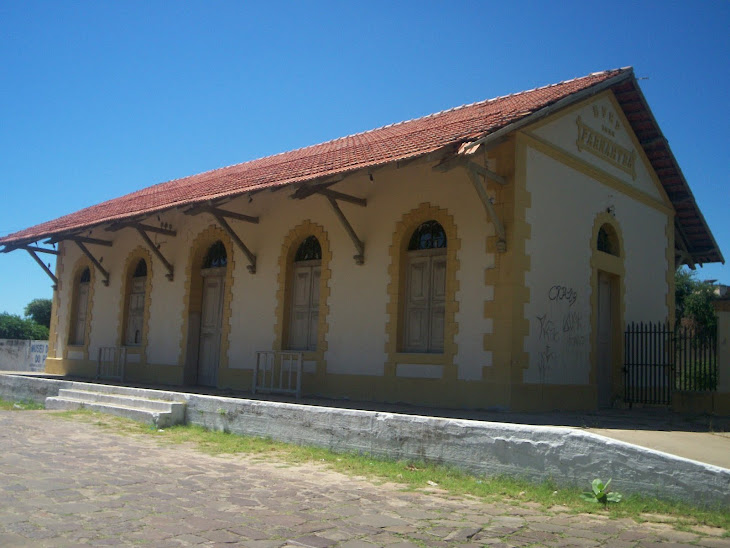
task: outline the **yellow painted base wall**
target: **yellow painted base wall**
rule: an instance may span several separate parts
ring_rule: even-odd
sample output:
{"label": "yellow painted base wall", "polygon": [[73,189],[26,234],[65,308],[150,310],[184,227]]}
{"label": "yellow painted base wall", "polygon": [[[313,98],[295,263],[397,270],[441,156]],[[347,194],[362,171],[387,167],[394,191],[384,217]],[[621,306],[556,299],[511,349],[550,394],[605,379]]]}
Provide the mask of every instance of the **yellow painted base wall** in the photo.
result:
{"label": "yellow painted base wall", "polygon": [[[595,409],[596,391],[593,386],[530,385],[524,384],[504,385],[500,384],[438,379],[421,379],[329,374],[322,377],[304,373],[302,387],[304,395],[355,401],[398,403],[448,408],[509,410],[517,411],[582,410]],[[127,382],[134,382],[175,386],[183,386],[182,367],[158,365],[139,366],[135,364],[128,364],[125,376]],[[83,377],[93,380],[96,374],[96,364],[88,361],[57,359],[49,358],[46,363],[46,373]],[[219,388],[250,392],[252,383],[252,374],[251,370],[224,369],[219,372]]]}
{"label": "yellow painted base wall", "polygon": [[[181,367],[164,365],[150,365],[142,366],[138,364],[127,364],[125,371],[125,381],[131,382],[177,386],[183,386],[183,371]],[[96,362],[85,360],[72,360],[60,358],[46,358],[45,372],[49,374],[71,376],[85,378],[92,380],[96,378],[97,366]]]}

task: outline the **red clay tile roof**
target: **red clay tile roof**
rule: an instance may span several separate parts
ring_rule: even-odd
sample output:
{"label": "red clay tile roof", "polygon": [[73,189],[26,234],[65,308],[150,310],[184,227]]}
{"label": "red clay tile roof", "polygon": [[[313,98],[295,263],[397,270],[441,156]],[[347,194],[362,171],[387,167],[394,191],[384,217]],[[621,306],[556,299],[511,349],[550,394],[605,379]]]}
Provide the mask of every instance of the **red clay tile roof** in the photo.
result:
{"label": "red clay tile roof", "polygon": [[319,144],[155,185],[119,198],[113,199],[9,235],[0,239],[6,250],[34,241],[127,218],[142,216],[167,209],[195,204],[218,198],[234,196],[258,190],[304,182],[425,155],[444,148],[475,140],[498,131],[558,102],[601,84],[619,83],[629,79],[635,82],[631,67],[596,73],[583,77],[527,91],[459,107],[417,119],[403,122]]}

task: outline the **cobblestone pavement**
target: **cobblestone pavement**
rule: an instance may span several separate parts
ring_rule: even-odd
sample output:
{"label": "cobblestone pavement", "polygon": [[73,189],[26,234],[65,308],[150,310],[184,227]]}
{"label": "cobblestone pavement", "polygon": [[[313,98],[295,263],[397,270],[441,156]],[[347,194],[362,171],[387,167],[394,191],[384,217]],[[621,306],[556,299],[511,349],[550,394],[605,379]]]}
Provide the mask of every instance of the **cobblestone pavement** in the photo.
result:
{"label": "cobblestone pavement", "polygon": [[648,547],[657,545],[718,547],[730,545],[730,539],[719,536],[723,531],[707,528],[694,532],[675,531],[670,524],[655,522],[636,523],[627,519],[612,520],[600,515],[574,515],[557,508],[546,510],[529,503],[518,505],[486,503],[472,498],[450,496],[433,488],[430,492],[402,492],[394,485],[377,485],[311,464],[293,466],[246,456],[214,457],[187,446],[165,445],[150,437],[120,434],[88,423],[49,416],[47,411],[0,412],[0,546],[150,545],[155,547],[203,545],[208,546],[354,548],[381,546],[400,548],[423,546],[573,546]]}

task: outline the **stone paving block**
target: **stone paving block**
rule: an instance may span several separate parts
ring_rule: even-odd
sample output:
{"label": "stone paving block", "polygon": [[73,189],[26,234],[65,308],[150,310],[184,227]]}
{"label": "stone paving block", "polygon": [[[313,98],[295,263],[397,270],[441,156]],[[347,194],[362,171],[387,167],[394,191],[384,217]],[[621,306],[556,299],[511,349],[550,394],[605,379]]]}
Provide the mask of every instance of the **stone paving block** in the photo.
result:
{"label": "stone paving block", "polygon": [[361,540],[350,540],[343,543],[339,544],[338,548],[372,548],[378,546],[373,543]]}
{"label": "stone paving block", "polygon": [[354,518],[355,521],[361,524],[379,528],[383,528],[391,526],[402,525],[408,524],[405,520],[385,515],[376,515],[361,515]]}
{"label": "stone paving block", "polygon": [[730,547],[730,538],[705,538],[698,541],[697,545],[709,548],[726,548]]}
{"label": "stone paving block", "polygon": [[639,544],[639,548],[695,548],[695,544],[689,544],[676,542],[658,541],[643,541]]}
{"label": "stone paving block", "polygon": [[253,540],[251,541],[243,541],[242,545],[246,548],[277,548],[288,545],[282,541],[268,540]]}
{"label": "stone paving block", "polygon": [[[664,546],[696,543],[707,548],[730,547],[723,530],[697,528],[693,532],[676,531],[672,523],[642,523],[595,514],[573,515],[557,507],[545,510],[532,503],[485,503],[472,497],[449,496],[437,491],[403,492],[394,484],[374,485],[360,478],[347,477],[314,463],[280,466],[274,461],[241,456],[217,457],[200,453],[188,446],[164,446],[154,439],[141,436],[123,436],[79,422],[62,421],[47,415],[0,414],[0,486],[23,485],[27,490],[2,490],[4,503],[0,505],[0,546],[53,547],[108,543],[155,546],[242,546],[252,548],[293,547],[305,539],[312,546],[359,548],[371,546],[405,546],[454,547],[538,545],[545,546],[595,546],[623,548],[660,543]],[[33,435],[32,450],[28,450],[28,435]]]}
{"label": "stone paving block", "polygon": [[308,548],[328,548],[335,545],[336,541],[315,535],[309,535],[293,539],[289,539],[288,542],[293,545]]}
{"label": "stone paving block", "polygon": [[215,543],[232,543],[237,541],[238,537],[234,534],[228,531],[224,530],[214,530],[210,531],[204,531],[200,532],[200,535],[211,541]]}

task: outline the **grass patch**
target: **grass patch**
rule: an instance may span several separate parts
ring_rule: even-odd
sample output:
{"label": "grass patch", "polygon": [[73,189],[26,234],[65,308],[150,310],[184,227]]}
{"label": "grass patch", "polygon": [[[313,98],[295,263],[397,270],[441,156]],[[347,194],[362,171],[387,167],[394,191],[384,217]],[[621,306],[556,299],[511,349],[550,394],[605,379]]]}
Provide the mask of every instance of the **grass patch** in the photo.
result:
{"label": "grass patch", "polygon": [[36,403],[31,400],[11,401],[0,398],[0,410],[9,410],[13,411],[30,410],[37,410],[44,409],[44,405]]}
{"label": "grass patch", "polygon": [[438,489],[452,495],[476,497],[484,501],[519,505],[528,502],[542,506],[549,513],[560,507],[560,511],[606,515],[612,518],[631,518],[637,521],[655,521],[668,522],[680,530],[691,530],[692,526],[703,525],[724,529],[726,537],[730,536],[730,513],[725,509],[703,508],[679,501],[670,501],[639,495],[625,495],[620,503],[605,507],[583,501],[579,494],[588,489],[593,478],[586,478],[584,488],[559,486],[552,481],[536,483],[523,479],[502,476],[496,477],[476,476],[452,467],[415,461],[399,461],[355,453],[337,453],[321,448],[288,444],[269,439],[208,430],[196,425],[182,425],[160,430],[137,422],[85,410],[60,412],[59,416],[83,420],[122,433],[151,436],[164,443],[191,445],[207,454],[243,454],[268,460],[276,459],[286,465],[318,463],[339,472],[377,482],[391,482],[408,489]]}

